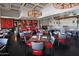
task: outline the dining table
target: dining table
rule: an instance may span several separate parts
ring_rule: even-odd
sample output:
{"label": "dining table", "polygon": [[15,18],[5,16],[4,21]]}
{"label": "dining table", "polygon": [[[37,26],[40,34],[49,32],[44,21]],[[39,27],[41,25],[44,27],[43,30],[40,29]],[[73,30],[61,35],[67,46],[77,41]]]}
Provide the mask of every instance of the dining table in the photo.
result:
{"label": "dining table", "polygon": [[34,42],[38,43],[43,42],[44,46],[44,47],[49,43],[50,43],[48,39],[46,38],[39,38],[41,39],[37,38],[32,38],[26,41],[29,42]]}
{"label": "dining table", "polygon": [[27,41],[30,42],[43,42],[45,46],[48,42],[49,44],[49,42],[48,38],[40,38],[40,40],[37,36],[37,38],[31,38]]}
{"label": "dining table", "polygon": [[[45,50],[49,50],[52,51],[52,47],[53,45],[49,42],[48,38],[40,38],[40,40],[37,36],[37,38],[31,38],[25,42],[31,42],[31,46],[32,50],[39,50],[43,52],[46,51],[47,54],[47,51]],[[50,54],[52,53],[51,51]],[[42,44],[43,42],[43,46]],[[50,48],[51,48],[51,49],[50,50]]]}
{"label": "dining table", "polygon": [[34,42],[47,42],[48,40],[49,39],[43,38],[38,39],[40,38],[32,38],[27,41]]}

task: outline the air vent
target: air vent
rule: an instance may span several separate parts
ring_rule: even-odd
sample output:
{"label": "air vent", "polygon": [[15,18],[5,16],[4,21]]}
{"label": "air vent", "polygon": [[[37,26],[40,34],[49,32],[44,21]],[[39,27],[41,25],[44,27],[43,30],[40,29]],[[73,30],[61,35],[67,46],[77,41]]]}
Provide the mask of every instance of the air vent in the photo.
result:
{"label": "air vent", "polygon": [[6,5],[1,3],[0,4],[1,9],[2,8],[6,8]]}
{"label": "air vent", "polygon": [[31,3],[27,3],[23,6],[27,8],[31,8],[35,5]]}
{"label": "air vent", "polygon": [[41,6],[45,6],[49,3],[42,3],[38,4]]}
{"label": "air vent", "polygon": [[37,10],[41,10],[42,8],[43,7],[37,6],[33,9]]}
{"label": "air vent", "polygon": [[5,7],[5,5],[4,4],[0,4],[1,7]]}
{"label": "air vent", "polygon": [[10,4],[6,3],[4,3],[2,4],[1,2],[0,6],[2,9],[6,9],[9,10],[10,8]]}

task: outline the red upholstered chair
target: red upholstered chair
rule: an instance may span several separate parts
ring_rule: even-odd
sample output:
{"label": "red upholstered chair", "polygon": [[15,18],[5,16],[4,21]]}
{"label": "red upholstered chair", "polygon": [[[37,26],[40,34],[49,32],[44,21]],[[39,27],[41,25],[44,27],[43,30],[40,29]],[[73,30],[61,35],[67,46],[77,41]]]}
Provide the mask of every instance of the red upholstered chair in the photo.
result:
{"label": "red upholstered chair", "polygon": [[38,56],[42,56],[43,55],[43,51],[41,50],[34,50],[33,49],[32,54]]}
{"label": "red upholstered chair", "polygon": [[64,39],[59,39],[59,41],[58,39],[59,43],[64,44],[65,44],[65,43]]}
{"label": "red upholstered chair", "polygon": [[25,42],[25,46],[26,45],[30,47],[32,47],[32,46],[31,42]]}
{"label": "red upholstered chair", "polygon": [[51,48],[54,46],[49,42],[48,41],[45,45],[45,47],[46,49]]}
{"label": "red upholstered chair", "polygon": [[24,36],[20,36],[21,39],[25,37]]}
{"label": "red upholstered chair", "polygon": [[27,36],[30,38],[33,36],[30,34]]}
{"label": "red upholstered chair", "polygon": [[57,34],[53,36],[56,38],[54,39],[58,40],[59,36],[58,38],[58,34]]}

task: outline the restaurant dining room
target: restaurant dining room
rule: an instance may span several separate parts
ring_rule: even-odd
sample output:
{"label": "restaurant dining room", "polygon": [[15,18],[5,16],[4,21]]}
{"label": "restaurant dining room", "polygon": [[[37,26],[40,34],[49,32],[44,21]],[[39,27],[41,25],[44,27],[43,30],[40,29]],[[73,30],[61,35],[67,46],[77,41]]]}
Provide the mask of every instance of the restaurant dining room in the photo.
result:
{"label": "restaurant dining room", "polygon": [[0,3],[0,56],[79,56],[79,3]]}

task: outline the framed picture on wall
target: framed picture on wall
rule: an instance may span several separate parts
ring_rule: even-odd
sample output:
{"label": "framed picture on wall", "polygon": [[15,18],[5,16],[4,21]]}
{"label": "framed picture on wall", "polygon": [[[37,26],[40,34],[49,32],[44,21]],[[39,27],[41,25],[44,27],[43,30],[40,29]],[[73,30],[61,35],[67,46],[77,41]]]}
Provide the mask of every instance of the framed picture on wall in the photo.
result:
{"label": "framed picture on wall", "polygon": [[14,26],[14,20],[13,19],[3,18],[1,20],[1,28],[13,28]]}

